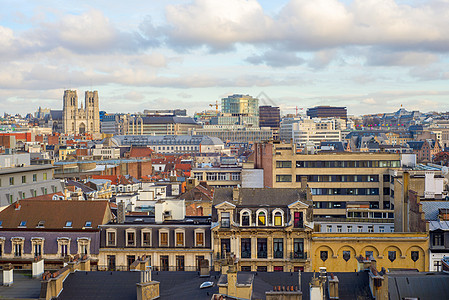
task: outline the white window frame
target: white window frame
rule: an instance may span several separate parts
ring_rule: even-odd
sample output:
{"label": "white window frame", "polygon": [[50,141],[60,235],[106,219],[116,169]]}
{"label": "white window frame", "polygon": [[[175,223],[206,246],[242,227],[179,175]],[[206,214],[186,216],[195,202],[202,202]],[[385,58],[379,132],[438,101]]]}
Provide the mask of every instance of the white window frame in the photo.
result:
{"label": "white window frame", "polygon": [[[158,243],[159,247],[170,247],[170,238],[169,231],[170,230],[162,228],[164,229],[159,229],[158,232]],[[161,233],[167,233],[167,245],[161,245]]]}
{"label": "white window frame", "polygon": [[12,244],[11,251],[14,256],[15,256],[16,251],[15,250],[16,245],[21,245],[21,247],[20,256],[16,256],[18,257],[22,257],[24,253],[24,246],[25,238],[23,237],[12,237],[11,240],[11,246]]}
{"label": "white window frame", "polygon": [[[185,229],[181,228],[177,228],[176,230],[175,228],[175,247],[185,247],[185,237],[186,239]],[[182,233],[183,235],[183,243],[182,245],[178,245],[177,242],[177,233]]]}
{"label": "white window frame", "polygon": [[252,214],[251,210],[245,208],[240,211],[240,226],[244,226],[242,225],[243,215],[244,213],[248,213],[249,215],[249,226],[252,226],[253,222],[252,224]]}
{"label": "white window frame", "polygon": [[[136,229],[132,228],[129,228],[125,230],[125,242],[126,247],[135,247],[137,246],[137,242]],[[134,244],[132,245],[129,244],[128,237],[128,233],[134,233]]]}
{"label": "white window frame", "polygon": [[[144,247],[151,247],[152,245],[152,239],[153,235],[152,234],[152,230],[148,228],[145,228],[141,230],[141,246]],[[149,233],[150,235],[149,244],[144,244],[144,233]]]}
{"label": "white window frame", "polygon": [[282,209],[276,208],[276,209],[272,211],[272,226],[276,226],[275,223],[275,215],[276,213],[280,213],[281,215],[281,225],[279,226],[284,226],[285,222],[284,221],[284,211]]}
{"label": "white window frame", "polygon": [[[106,228],[106,247],[112,246],[116,246],[117,244],[117,230],[112,228],[108,228],[107,230]],[[114,240],[113,244],[111,243],[109,243],[109,234],[110,232],[114,232]]]}
{"label": "white window frame", "polygon": [[44,254],[44,244],[45,238],[41,237],[33,237],[30,239],[32,252],[33,256],[36,256],[35,249],[35,245],[41,245],[41,256],[45,255]]}
{"label": "white window frame", "polygon": [[[91,238],[87,237],[80,237],[78,238],[77,239],[78,249],[78,253],[81,257],[86,254],[89,255],[90,255],[90,248]],[[87,253],[83,253],[83,247],[86,247]]]}
{"label": "white window frame", "polygon": [[[195,247],[205,247],[206,245],[206,237],[205,230],[203,229],[195,229],[194,232],[194,243]],[[198,245],[197,240],[197,233],[202,233],[203,235],[203,245]]]}
{"label": "white window frame", "polygon": [[[258,209],[256,212],[256,226],[266,226],[264,227],[268,226],[268,217],[269,215],[267,210],[265,209]],[[265,215],[265,225],[259,225],[258,222],[258,217],[260,212],[263,212]]]}
{"label": "white window frame", "polygon": [[70,255],[70,246],[71,238],[67,237],[59,237],[57,238],[58,246],[58,250],[57,252],[58,256],[62,256],[62,252],[61,249],[62,245],[66,245],[67,247],[67,251],[66,256]]}

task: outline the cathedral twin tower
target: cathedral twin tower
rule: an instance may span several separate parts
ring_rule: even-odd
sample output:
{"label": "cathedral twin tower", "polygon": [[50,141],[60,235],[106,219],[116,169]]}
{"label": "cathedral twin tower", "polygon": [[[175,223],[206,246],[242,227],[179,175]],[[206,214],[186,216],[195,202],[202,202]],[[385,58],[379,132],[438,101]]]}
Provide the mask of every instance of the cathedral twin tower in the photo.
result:
{"label": "cathedral twin tower", "polygon": [[89,133],[91,134],[100,133],[100,127],[99,104],[98,91],[85,91],[85,102],[84,109],[82,103],[80,109],[78,106],[78,98],[76,90],[65,90],[63,98],[63,118],[64,134],[80,134]]}

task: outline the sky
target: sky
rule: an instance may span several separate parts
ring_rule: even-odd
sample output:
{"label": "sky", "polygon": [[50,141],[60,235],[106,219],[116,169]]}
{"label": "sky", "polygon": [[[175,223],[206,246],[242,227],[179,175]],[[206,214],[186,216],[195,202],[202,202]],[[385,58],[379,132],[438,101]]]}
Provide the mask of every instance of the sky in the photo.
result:
{"label": "sky", "polygon": [[349,114],[357,115],[397,111],[401,106],[408,110],[433,111],[449,111],[449,0],[339,0],[164,0],[152,1],[130,0],[125,1],[103,0],[52,1],[48,0],[0,0],[0,113],[24,113],[37,111],[38,107],[61,109],[64,89],[76,89],[82,103],[85,90],[98,90],[101,111],[130,113],[141,112],[145,109],[187,108],[189,114],[211,109],[210,105],[231,94],[246,94],[260,98],[260,105],[277,105],[284,114],[319,105],[347,106]]}

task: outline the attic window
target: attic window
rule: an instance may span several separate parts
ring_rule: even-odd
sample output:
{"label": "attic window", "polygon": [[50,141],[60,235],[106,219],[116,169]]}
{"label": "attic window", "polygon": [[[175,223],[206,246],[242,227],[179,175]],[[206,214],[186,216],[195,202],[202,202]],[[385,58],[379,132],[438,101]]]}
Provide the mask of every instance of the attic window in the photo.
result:
{"label": "attic window", "polygon": [[45,221],[43,220],[42,220],[38,222],[37,227],[44,227],[44,225]]}
{"label": "attic window", "polygon": [[0,227],[2,227],[2,222],[4,221],[0,221]]}
{"label": "attic window", "polygon": [[92,227],[92,222],[91,221],[87,221],[86,220],[85,227]]}
{"label": "attic window", "polygon": [[72,227],[72,221],[67,221],[65,225],[65,227]]}
{"label": "attic window", "polygon": [[21,227],[25,227],[27,222],[28,221],[21,221],[19,226]]}

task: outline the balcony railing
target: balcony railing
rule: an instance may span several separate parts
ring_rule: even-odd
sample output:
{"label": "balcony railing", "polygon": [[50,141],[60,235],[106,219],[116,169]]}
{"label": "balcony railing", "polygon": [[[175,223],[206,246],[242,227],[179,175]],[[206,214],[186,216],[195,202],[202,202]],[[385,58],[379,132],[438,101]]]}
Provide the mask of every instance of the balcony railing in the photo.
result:
{"label": "balcony railing", "polygon": [[290,259],[303,259],[303,260],[307,259],[307,252],[291,252],[290,255]]}
{"label": "balcony railing", "polygon": [[267,251],[258,251],[257,254],[257,258],[267,258]]}
{"label": "balcony railing", "polygon": [[284,252],[282,251],[274,251],[273,256],[275,258],[284,258]]}

